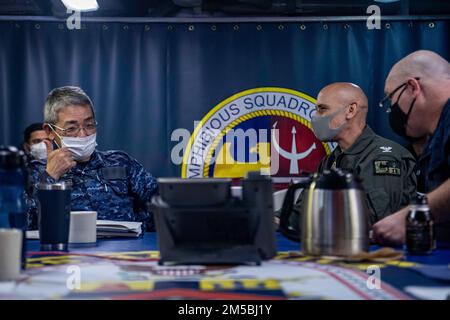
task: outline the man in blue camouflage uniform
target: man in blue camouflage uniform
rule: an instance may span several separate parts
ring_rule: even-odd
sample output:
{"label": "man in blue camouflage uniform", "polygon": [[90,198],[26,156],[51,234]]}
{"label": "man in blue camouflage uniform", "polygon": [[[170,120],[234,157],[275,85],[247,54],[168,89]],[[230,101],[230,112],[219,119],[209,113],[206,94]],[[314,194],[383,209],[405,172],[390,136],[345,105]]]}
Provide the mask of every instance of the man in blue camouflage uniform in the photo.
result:
{"label": "man in blue camouflage uniform", "polygon": [[33,187],[30,197],[31,203],[29,214],[29,229],[37,229],[37,219],[36,192],[39,182],[53,183],[59,181],[68,181],[72,182],[71,205],[71,211],[97,211],[98,219],[105,220],[132,221],[142,221],[148,230],[153,229],[153,220],[151,214],[145,210],[145,205],[157,191],[157,183],[154,177],[146,171],[141,164],[124,152],[120,151],[102,151],[96,150],[96,125],[93,105],[90,99],[79,87],[63,87],[52,90],[47,97],[44,113],[45,123],[44,127],[48,134],[50,141],[46,141],[48,149],[48,161],[35,160],[30,162],[30,181]]}

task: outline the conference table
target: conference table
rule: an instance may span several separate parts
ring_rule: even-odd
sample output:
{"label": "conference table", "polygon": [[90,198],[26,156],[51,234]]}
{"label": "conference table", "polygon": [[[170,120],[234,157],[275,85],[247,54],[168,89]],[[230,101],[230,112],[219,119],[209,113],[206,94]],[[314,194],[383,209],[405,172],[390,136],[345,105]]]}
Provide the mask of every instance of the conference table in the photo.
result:
{"label": "conference table", "polygon": [[[99,239],[95,245],[71,245],[68,252],[40,252],[38,240],[27,240],[27,268],[18,281],[0,283],[0,299],[111,299],[128,300],[151,299],[173,299],[298,300],[325,299],[368,300],[449,299],[450,290],[450,244],[438,243],[438,248],[430,255],[418,256],[405,254],[398,259],[358,260],[305,256],[301,254],[299,245],[277,233],[277,257],[258,265],[158,265],[157,233],[146,233],[138,238]],[[371,251],[380,250],[378,246],[372,246]],[[400,255],[403,248],[394,248]]]}

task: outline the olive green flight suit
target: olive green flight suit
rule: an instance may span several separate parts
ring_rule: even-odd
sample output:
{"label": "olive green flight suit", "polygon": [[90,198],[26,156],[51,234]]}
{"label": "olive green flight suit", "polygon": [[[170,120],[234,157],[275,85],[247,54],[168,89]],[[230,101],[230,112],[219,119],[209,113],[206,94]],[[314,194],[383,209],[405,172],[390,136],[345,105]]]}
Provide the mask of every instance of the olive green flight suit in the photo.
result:
{"label": "olive green flight suit", "polygon": [[[376,135],[370,127],[366,126],[362,133],[352,145],[347,150],[342,151],[339,146],[328,156],[321,160],[318,171],[320,174],[325,170],[335,167],[348,171],[360,177],[367,196],[367,202],[370,213],[370,223],[372,224],[408,205],[410,201],[416,192],[415,159],[405,148],[394,142]],[[293,228],[297,231],[299,221],[298,212],[292,214],[290,221]],[[301,200],[301,196],[295,207],[295,211],[299,211]]]}

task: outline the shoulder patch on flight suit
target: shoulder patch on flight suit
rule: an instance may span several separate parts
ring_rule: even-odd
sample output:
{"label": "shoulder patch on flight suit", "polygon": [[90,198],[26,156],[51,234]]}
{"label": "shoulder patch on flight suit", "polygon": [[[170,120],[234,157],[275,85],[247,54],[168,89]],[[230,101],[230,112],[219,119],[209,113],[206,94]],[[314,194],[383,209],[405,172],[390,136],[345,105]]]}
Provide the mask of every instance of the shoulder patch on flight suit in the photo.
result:
{"label": "shoulder patch on flight suit", "polygon": [[127,178],[127,171],[125,167],[121,167],[117,166],[115,167],[109,167],[101,168],[102,174],[104,179],[107,180],[122,180]]}
{"label": "shoulder patch on flight suit", "polygon": [[374,174],[379,175],[393,175],[400,176],[401,174],[401,166],[399,161],[393,160],[375,160],[374,163]]}

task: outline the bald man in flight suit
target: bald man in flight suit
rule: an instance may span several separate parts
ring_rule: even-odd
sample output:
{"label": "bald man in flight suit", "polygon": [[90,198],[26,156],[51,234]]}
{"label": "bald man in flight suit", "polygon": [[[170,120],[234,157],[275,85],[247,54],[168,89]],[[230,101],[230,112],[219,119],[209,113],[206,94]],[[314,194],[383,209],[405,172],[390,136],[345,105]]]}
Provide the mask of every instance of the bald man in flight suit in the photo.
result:
{"label": "bald man in flight suit", "polygon": [[[318,168],[319,173],[334,167],[350,172],[362,178],[362,184],[365,190],[370,214],[370,222],[373,224],[399,209],[408,204],[416,192],[416,179],[414,171],[415,159],[406,149],[394,142],[376,135],[366,123],[368,108],[368,100],[362,89],[354,84],[342,82],[328,85],[319,92],[317,99],[316,112],[311,121],[314,132],[317,138],[322,141],[336,141],[338,145],[333,152],[322,160]],[[298,214],[292,214],[291,219],[291,227],[298,229]],[[298,203],[296,210],[300,208]]]}

